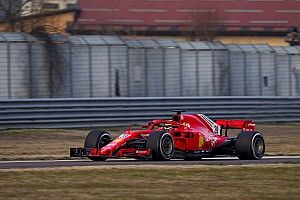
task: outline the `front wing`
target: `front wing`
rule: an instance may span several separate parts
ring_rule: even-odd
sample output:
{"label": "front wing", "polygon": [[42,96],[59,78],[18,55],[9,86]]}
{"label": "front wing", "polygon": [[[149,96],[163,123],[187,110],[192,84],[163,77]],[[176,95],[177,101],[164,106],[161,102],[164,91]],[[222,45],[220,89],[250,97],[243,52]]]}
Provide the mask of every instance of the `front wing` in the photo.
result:
{"label": "front wing", "polygon": [[114,152],[110,154],[101,154],[101,149],[93,148],[70,148],[70,157],[94,157],[96,156],[108,158],[116,158],[120,157],[135,158],[147,158],[151,157],[151,151],[150,149],[132,148],[126,148],[120,149],[116,152]]}

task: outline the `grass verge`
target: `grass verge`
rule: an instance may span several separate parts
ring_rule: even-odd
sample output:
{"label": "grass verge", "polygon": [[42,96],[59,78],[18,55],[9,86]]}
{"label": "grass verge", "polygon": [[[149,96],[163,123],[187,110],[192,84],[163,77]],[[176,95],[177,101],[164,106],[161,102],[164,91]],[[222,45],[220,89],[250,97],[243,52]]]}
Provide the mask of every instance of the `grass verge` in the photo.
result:
{"label": "grass verge", "polygon": [[285,165],[254,166],[217,166],[161,167],[87,167],[51,169],[4,170],[0,170],[0,196],[4,199],[123,199],[141,199],[145,200],[150,199],[208,199],[242,199],[246,200],[259,199],[298,199],[300,195],[300,165]]}
{"label": "grass verge", "polygon": [[[22,129],[20,130],[6,130],[0,131],[0,160],[9,160],[51,159],[62,159],[69,158],[69,147],[81,147],[89,130],[78,129],[74,130],[56,129]],[[280,123],[278,124],[258,124],[256,128],[264,134],[266,142],[266,153],[270,155],[300,155],[300,123]],[[126,127],[112,128],[104,129],[110,132],[115,136],[119,135],[122,131],[126,130]]]}

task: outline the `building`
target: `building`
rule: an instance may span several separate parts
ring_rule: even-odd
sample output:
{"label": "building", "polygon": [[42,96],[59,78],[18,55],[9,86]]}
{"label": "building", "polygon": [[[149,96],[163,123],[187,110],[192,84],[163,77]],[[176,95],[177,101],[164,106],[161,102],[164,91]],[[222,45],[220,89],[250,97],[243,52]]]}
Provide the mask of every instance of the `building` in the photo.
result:
{"label": "building", "polygon": [[45,0],[43,3],[43,9],[50,10],[57,10],[68,9],[75,8],[76,6],[77,0]]}
{"label": "building", "polygon": [[77,0],[35,0],[27,1],[23,0],[24,3],[25,1],[22,11],[22,15],[24,16],[41,13],[41,12],[45,12],[52,11],[70,9],[77,8]]}
{"label": "building", "polygon": [[[68,25],[72,24],[78,13],[77,5],[75,0],[58,0],[54,1],[46,0],[33,0],[29,1],[21,0],[10,0],[10,2],[5,2],[0,5],[0,32],[30,32],[38,27],[47,27],[47,31],[51,33],[60,33],[67,34]],[[14,13],[14,11],[18,15],[6,15],[6,13]],[[14,16],[10,18],[8,16]]]}
{"label": "building", "polygon": [[[76,9],[64,9],[62,10],[58,10],[54,11],[28,15],[23,16],[16,21],[15,23],[14,32],[30,32],[34,29],[40,26],[41,27],[45,27],[48,33],[60,33],[66,35],[68,34],[68,28],[71,23],[73,23],[74,19],[79,11]],[[9,23],[0,20],[0,32],[8,32],[12,31]]]}
{"label": "building", "polygon": [[82,0],[78,2],[81,9],[79,17],[71,28],[73,32],[89,34],[96,33],[113,33],[145,36],[149,35],[154,36],[172,36],[178,38],[184,38],[204,34],[213,34],[214,40],[218,40],[225,43],[268,43],[274,45],[288,45],[283,39],[290,27],[300,27],[300,0],[270,0],[266,1],[260,0],[220,0],[216,1],[206,0],[136,0]]}

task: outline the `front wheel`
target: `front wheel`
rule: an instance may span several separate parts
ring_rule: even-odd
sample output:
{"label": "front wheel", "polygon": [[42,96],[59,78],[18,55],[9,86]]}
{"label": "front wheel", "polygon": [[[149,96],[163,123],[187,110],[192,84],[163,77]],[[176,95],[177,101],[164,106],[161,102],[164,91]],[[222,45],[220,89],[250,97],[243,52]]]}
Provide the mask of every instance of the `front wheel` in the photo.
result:
{"label": "front wheel", "polygon": [[[108,144],[112,139],[111,135],[108,132],[99,130],[92,130],[87,136],[85,140],[84,147],[85,148],[101,148]],[[94,161],[105,161],[106,159],[107,158],[96,156],[89,156],[88,158]]]}
{"label": "front wheel", "polygon": [[173,137],[168,133],[161,131],[157,132],[155,132],[151,133],[147,139],[147,148],[151,150],[152,158],[154,160],[169,160],[171,159],[173,155],[175,150]]}
{"label": "front wheel", "polygon": [[264,154],[265,150],[265,144],[263,136],[261,133],[253,131],[250,131],[246,132],[242,132],[237,136],[235,145],[236,147],[236,153],[239,159],[244,160],[258,160],[262,158]]}

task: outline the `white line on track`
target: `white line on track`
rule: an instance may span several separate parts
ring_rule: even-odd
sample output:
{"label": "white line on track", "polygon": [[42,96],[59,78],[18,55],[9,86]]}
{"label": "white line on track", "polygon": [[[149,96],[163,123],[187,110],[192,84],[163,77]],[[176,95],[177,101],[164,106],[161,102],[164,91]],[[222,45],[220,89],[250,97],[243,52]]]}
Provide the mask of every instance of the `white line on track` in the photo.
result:
{"label": "white line on track", "polygon": [[[42,162],[43,163],[60,162],[86,162],[91,160],[83,160],[79,159],[77,160],[25,160],[7,161],[0,161],[0,165],[2,163],[38,163]],[[299,159],[300,157],[300,156],[264,156],[263,159]],[[238,160],[238,158],[236,157],[215,157],[211,158],[204,158],[201,160]],[[113,161],[111,160],[120,161],[132,161],[135,159],[108,159],[108,161]],[[171,159],[175,161],[178,160],[182,160],[180,159]]]}

